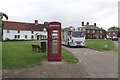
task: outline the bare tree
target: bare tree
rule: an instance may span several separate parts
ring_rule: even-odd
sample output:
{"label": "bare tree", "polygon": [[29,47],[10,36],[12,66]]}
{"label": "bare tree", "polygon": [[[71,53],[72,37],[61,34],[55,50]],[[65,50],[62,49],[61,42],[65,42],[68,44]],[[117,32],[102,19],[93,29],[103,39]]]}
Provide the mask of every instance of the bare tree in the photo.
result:
{"label": "bare tree", "polygon": [[8,19],[8,15],[7,15],[4,13],[0,12],[0,41],[4,40],[3,39],[3,26],[2,21],[3,17],[5,17],[7,21]]}

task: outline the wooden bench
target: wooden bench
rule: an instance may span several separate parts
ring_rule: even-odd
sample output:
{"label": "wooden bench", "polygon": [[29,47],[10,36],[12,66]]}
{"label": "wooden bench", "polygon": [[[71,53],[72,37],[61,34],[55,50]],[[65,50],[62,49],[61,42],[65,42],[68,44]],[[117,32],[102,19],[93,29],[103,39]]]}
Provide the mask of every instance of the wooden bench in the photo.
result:
{"label": "wooden bench", "polygon": [[42,52],[41,51],[41,49],[39,45],[32,44],[32,51]]}

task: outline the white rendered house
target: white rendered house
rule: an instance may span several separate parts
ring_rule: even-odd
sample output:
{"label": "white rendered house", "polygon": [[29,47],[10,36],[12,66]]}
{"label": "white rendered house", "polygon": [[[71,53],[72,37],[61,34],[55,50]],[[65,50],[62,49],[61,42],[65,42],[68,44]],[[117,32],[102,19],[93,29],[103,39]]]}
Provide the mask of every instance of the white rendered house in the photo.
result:
{"label": "white rendered house", "polygon": [[39,21],[35,20],[35,23],[31,23],[17,22],[7,21],[3,21],[3,26],[4,24],[3,31],[3,40],[34,40],[47,39],[47,26],[44,24],[38,24],[38,22]]}

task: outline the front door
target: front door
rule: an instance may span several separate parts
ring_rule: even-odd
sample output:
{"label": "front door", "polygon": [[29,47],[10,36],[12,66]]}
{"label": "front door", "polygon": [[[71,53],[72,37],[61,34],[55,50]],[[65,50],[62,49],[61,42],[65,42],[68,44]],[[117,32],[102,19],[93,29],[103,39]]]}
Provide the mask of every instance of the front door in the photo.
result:
{"label": "front door", "polygon": [[37,40],[39,40],[40,36],[38,34],[37,36]]}

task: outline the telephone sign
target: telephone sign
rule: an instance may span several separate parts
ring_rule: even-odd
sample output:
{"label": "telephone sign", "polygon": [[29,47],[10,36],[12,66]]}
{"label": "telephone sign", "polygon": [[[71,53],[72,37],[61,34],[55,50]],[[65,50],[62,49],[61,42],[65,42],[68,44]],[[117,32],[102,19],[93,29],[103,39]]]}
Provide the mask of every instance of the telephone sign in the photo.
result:
{"label": "telephone sign", "polygon": [[61,40],[62,42],[61,35],[61,23],[59,22],[52,22],[48,23],[48,60],[51,61],[60,61],[62,57],[62,53]]}

